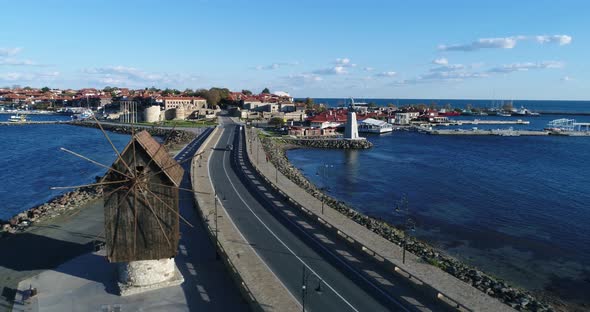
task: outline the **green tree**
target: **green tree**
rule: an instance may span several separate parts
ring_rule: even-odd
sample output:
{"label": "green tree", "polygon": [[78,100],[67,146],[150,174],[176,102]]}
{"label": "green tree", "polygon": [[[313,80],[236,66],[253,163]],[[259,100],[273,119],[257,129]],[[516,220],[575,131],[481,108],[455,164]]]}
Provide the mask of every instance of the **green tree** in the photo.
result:
{"label": "green tree", "polygon": [[218,105],[221,100],[221,95],[219,90],[217,89],[211,88],[207,93],[205,97],[209,106],[209,107],[214,108]]}
{"label": "green tree", "polygon": [[109,93],[113,91],[113,88],[109,86],[105,86],[102,91],[106,93]]}
{"label": "green tree", "polygon": [[40,90],[45,93],[45,92],[49,92],[50,90],[50,88],[48,87],[44,87]]}
{"label": "green tree", "polygon": [[369,102],[367,105],[367,107],[372,108],[376,108],[377,106],[377,104],[373,102]]}
{"label": "green tree", "polygon": [[243,91],[242,89],[242,94],[249,96],[253,94],[252,93],[250,90],[244,89]]}
{"label": "green tree", "polygon": [[268,88],[264,88],[261,93],[262,94],[270,94],[270,90]]}
{"label": "green tree", "polygon": [[270,119],[268,123],[270,125],[272,125],[276,127],[282,127],[285,123],[284,119],[280,117],[274,117]]}
{"label": "green tree", "polygon": [[306,109],[313,109],[314,107],[314,100],[311,98],[307,97],[304,102],[306,107]]}

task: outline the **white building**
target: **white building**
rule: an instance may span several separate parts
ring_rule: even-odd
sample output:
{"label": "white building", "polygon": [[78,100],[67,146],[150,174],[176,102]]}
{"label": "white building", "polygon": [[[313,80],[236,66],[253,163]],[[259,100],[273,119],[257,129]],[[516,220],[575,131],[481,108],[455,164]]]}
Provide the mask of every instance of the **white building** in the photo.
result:
{"label": "white building", "polygon": [[371,118],[366,118],[368,119],[363,120],[358,123],[358,132],[363,133],[382,133],[390,132],[394,131],[392,125],[384,121]]}

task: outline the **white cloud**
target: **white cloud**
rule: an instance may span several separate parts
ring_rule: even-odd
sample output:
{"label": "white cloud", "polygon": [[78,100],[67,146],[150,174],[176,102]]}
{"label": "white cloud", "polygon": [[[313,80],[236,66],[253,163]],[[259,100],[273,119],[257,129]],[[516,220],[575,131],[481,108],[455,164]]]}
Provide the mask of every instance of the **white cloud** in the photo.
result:
{"label": "white cloud", "polygon": [[133,87],[144,87],[150,85],[156,85],[164,87],[171,87],[181,85],[188,85],[197,80],[197,76],[183,74],[169,73],[151,73],[133,67],[119,66],[110,66],[106,67],[86,69],[82,72],[90,76],[90,80],[102,84],[109,84]]}
{"label": "white cloud", "polygon": [[535,40],[540,43],[542,44],[547,43],[556,43],[560,45],[567,45],[571,43],[572,39],[572,37],[567,35],[541,35],[539,36],[535,36]]}
{"label": "white cloud", "polygon": [[286,80],[289,87],[296,86],[302,86],[310,83],[314,83],[319,82],[323,80],[323,78],[317,75],[304,73],[305,74],[295,74],[284,77],[282,78]]}
{"label": "white cloud", "polygon": [[335,67],[326,68],[313,71],[312,73],[318,75],[343,75],[348,73],[348,72],[344,66],[333,66]]}
{"label": "white cloud", "polygon": [[334,62],[335,66],[338,67],[343,67],[347,68],[351,67],[355,67],[358,65],[351,62],[350,58],[337,58]]}
{"label": "white cloud", "polygon": [[0,65],[19,66],[24,66],[28,65],[32,66],[37,65],[36,63],[30,60],[22,60],[10,58],[1,58],[0,56]]}
{"label": "white cloud", "polygon": [[373,71],[375,69],[372,67],[364,67],[363,70],[367,72]]}
{"label": "white cloud", "polygon": [[453,71],[462,70],[466,68],[465,65],[459,64],[448,64],[448,65],[436,67],[430,69],[430,72],[438,72]]}
{"label": "white cloud", "polygon": [[441,45],[437,48],[442,51],[473,51],[481,49],[490,48],[494,48],[511,49],[516,46],[517,40],[515,37],[507,37],[505,38],[482,38],[468,44]]}
{"label": "white cloud", "polygon": [[28,82],[43,81],[47,81],[52,80],[60,75],[60,73],[56,71],[52,72],[29,72],[25,73],[21,72],[16,72],[0,73],[0,81],[9,82]]}
{"label": "white cloud", "polygon": [[432,61],[433,64],[440,65],[448,65],[448,59],[447,59],[443,57],[439,58],[437,58]]}
{"label": "white cloud", "polygon": [[565,76],[563,77],[559,80],[564,81],[566,81],[564,82],[575,80],[571,77],[569,76]]}
{"label": "white cloud", "polygon": [[282,67],[289,66],[294,66],[300,64],[297,62],[278,62],[268,65],[260,65],[255,67],[256,70],[274,70],[278,69]]}
{"label": "white cloud", "polygon": [[382,72],[375,75],[377,77],[394,77],[397,73],[393,71],[385,71],[387,72]]}
{"label": "white cloud", "polygon": [[549,35],[527,36],[518,35],[520,36],[516,36],[493,38],[482,38],[467,44],[438,45],[438,50],[445,51],[474,51],[482,49],[511,49],[515,47],[519,41],[530,40],[532,39],[541,44],[548,43],[556,43],[560,45],[566,45],[571,43],[572,37],[568,35]]}
{"label": "white cloud", "polygon": [[497,67],[492,68],[488,70],[488,72],[497,73],[508,73],[520,71],[526,71],[534,69],[556,69],[564,67],[564,63],[557,61],[544,61],[542,62],[532,62],[516,63],[504,65]]}
{"label": "white cloud", "polygon": [[22,48],[0,48],[0,56],[12,56],[17,54],[21,52],[22,50]]}

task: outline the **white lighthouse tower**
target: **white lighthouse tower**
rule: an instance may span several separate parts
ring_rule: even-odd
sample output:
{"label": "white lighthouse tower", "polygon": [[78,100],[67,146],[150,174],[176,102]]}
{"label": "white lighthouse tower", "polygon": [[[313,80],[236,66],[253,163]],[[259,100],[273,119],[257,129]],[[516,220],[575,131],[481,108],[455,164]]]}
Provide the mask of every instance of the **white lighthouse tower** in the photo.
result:
{"label": "white lighthouse tower", "polygon": [[358,140],[359,138],[358,132],[358,128],[356,116],[356,113],[354,109],[354,101],[352,101],[348,109],[346,127],[345,125],[344,139],[351,140]]}

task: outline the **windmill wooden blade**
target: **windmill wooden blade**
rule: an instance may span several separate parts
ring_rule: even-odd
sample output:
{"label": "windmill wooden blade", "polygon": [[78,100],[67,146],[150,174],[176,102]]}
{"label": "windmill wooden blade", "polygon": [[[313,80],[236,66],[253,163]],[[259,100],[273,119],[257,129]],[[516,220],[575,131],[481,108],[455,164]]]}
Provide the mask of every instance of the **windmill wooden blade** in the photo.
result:
{"label": "windmill wooden blade", "polygon": [[180,187],[166,185],[155,183],[151,183],[154,185],[165,187],[172,188],[185,191],[190,192],[197,194],[202,194],[209,195],[212,193],[208,192],[202,192],[189,189]]}
{"label": "windmill wooden blade", "polygon": [[63,151],[73,155],[79,157],[92,163],[99,166],[107,169],[112,170],[116,172],[129,178],[131,178],[131,177],[124,173],[111,167],[105,165],[91,159],[82,155],[62,147],[62,148],[59,149]]}
{"label": "windmill wooden blade", "polygon": [[147,190],[148,192],[162,203],[166,208],[171,210],[173,212],[188,225],[191,227],[195,227],[192,224],[181,215],[173,209],[166,203],[157,195],[152,192],[148,189]]}
{"label": "windmill wooden blade", "polygon": [[98,126],[101,131],[107,140],[110,144],[113,150],[114,150],[118,157],[116,161],[121,160],[125,166],[130,171],[131,171],[130,167],[128,165],[125,161],[121,156],[121,155],[114,145],[110,138],[104,129],[101,124],[96,117],[92,113],[92,118],[94,119]]}
{"label": "windmill wooden blade", "polygon": [[156,172],[151,175],[154,176],[166,171],[167,170],[174,167],[178,165],[180,165],[204,153],[204,150],[203,152],[196,154],[188,158],[174,164],[168,166],[159,171]]}
{"label": "windmill wooden blade", "polygon": [[130,181],[127,179],[125,180],[113,181],[96,183],[90,184],[71,186],[49,187],[53,190],[60,189],[67,189],[78,188],[94,186],[100,186],[114,184],[119,184]]}

